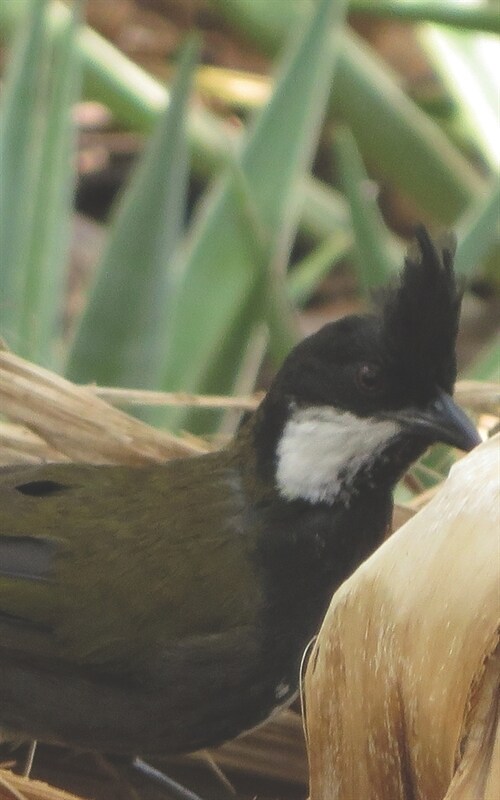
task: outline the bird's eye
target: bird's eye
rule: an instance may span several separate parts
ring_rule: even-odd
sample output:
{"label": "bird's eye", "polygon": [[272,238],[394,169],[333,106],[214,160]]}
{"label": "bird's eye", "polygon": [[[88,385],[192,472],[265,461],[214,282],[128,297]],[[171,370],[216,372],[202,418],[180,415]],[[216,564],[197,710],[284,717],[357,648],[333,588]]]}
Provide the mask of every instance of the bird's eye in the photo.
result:
{"label": "bird's eye", "polygon": [[358,387],[366,394],[377,394],[382,390],[383,386],[382,371],[377,365],[365,363],[359,366],[357,371],[356,378]]}

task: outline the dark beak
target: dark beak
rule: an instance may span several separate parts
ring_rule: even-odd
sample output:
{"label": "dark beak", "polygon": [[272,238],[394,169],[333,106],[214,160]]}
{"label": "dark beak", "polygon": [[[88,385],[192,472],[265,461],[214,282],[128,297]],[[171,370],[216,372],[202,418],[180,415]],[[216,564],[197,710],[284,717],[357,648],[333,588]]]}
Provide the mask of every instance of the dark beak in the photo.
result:
{"label": "dark beak", "polygon": [[400,414],[395,414],[396,418],[414,433],[428,439],[429,443],[436,442],[441,442],[468,452],[482,442],[476,429],[466,414],[462,411],[449,394],[441,391],[436,399],[429,403],[427,407],[423,409],[415,408],[407,409]]}

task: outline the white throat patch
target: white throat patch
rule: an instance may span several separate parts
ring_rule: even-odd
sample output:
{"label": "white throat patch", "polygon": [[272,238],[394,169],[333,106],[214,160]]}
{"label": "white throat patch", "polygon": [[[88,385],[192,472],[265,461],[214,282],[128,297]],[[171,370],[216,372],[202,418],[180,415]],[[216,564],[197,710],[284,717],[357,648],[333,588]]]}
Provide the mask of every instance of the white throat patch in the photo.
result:
{"label": "white throat patch", "polygon": [[400,429],[397,423],[390,421],[378,421],[371,418],[364,418],[327,406],[294,410],[286,424],[277,449],[277,463],[276,478],[279,491],[287,499],[301,499],[313,502],[324,501],[331,503],[342,495],[360,469],[367,467],[381,449]]}

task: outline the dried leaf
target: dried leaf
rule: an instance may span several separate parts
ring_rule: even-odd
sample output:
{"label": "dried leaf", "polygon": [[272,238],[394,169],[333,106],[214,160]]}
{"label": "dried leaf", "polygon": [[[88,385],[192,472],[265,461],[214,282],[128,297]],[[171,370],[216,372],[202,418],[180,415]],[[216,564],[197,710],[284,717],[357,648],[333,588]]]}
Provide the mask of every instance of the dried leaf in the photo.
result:
{"label": "dried leaf", "polygon": [[498,727],[500,571],[498,533],[500,529],[499,458],[499,435],[480,446],[454,466],[449,477],[430,502],[379,549],[335,594],[309,662],[305,683],[311,800],[387,800],[489,800],[500,796]]}

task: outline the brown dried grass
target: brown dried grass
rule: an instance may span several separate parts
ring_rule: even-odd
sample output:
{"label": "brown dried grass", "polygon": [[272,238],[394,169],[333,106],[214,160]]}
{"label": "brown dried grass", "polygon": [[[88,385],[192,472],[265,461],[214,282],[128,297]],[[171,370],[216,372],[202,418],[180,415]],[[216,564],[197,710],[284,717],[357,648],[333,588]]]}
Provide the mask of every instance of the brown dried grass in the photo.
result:
{"label": "brown dried grass", "polygon": [[77,796],[56,788],[52,787],[45,783],[20,776],[13,773],[9,770],[4,769],[0,769],[0,800],[83,800]]}

